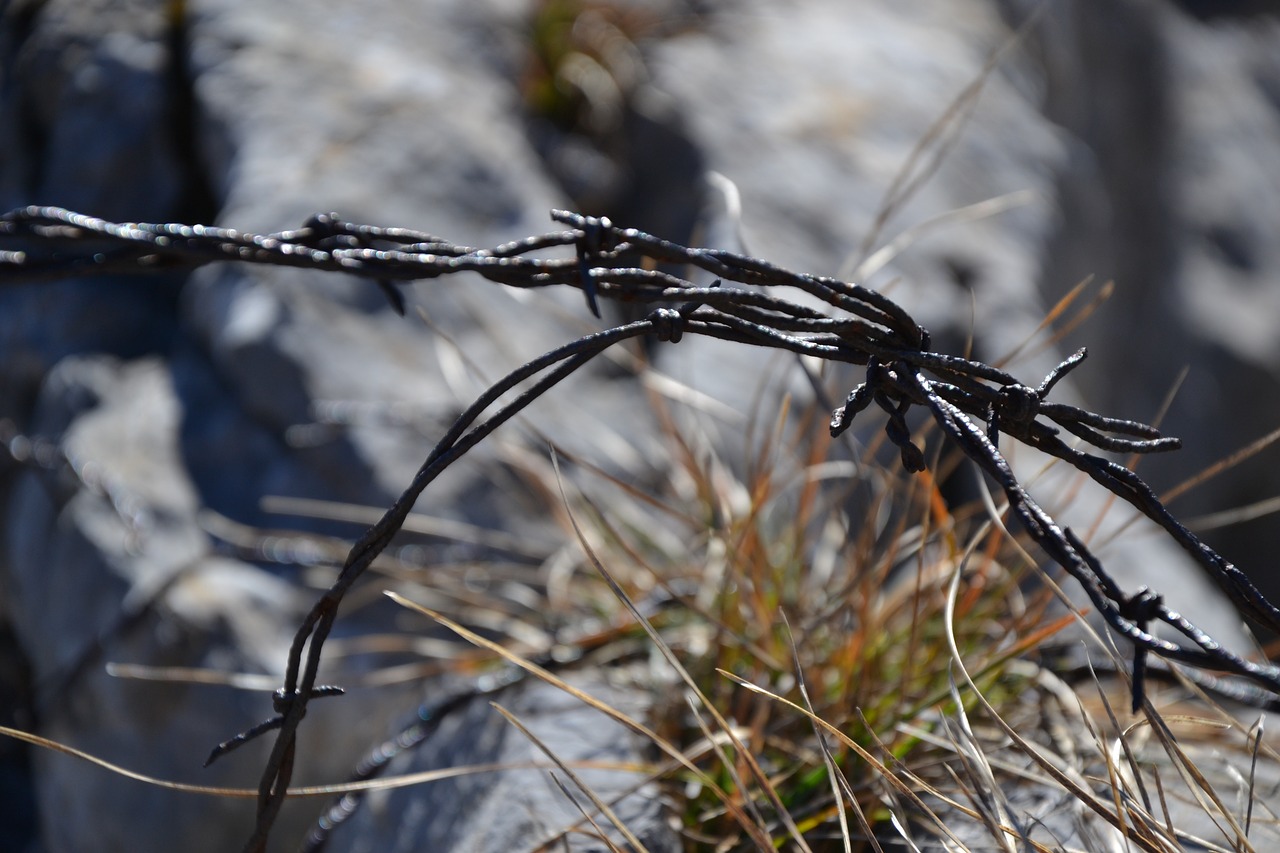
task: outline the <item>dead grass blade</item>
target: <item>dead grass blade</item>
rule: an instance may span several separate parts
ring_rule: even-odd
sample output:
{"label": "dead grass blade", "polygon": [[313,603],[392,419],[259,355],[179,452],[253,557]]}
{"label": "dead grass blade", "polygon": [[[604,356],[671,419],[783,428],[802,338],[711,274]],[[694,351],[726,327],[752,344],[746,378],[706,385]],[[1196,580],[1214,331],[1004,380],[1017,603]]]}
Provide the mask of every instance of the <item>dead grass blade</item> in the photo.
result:
{"label": "dead grass blade", "polygon": [[227,788],[183,783],[166,780],[133,771],[86,752],[38,735],[7,727],[0,726],[0,734],[28,744],[75,758],[98,767],[123,778],[168,790],[228,798],[256,798],[258,794],[256,790],[237,788]]}
{"label": "dead grass blade", "polygon": [[[1214,787],[1178,742],[1165,720],[1151,705],[1149,699],[1144,698],[1143,709],[1153,732],[1187,785],[1188,789],[1200,804],[1205,815],[1211,820],[1226,839],[1234,842],[1233,847],[1240,851],[1253,851],[1253,846],[1248,842],[1247,835],[1226,806]],[[1224,828],[1219,822],[1219,818],[1228,825]]]}
{"label": "dead grass blade", "polygon": [[866,281],[886,266],[922,236],[939,227],[949,224],[975,221],[996,216],[1009,210],[1029,204],[1039,198],[1039,194],[1031,190],[1019,190],[938,214],[908,228],[868,256],[854,268],[842,268],[837,274],[838,278],[856,281]]}
{"label": "dead grass blade", "polygon": [[[895,175],[880,204],[877,213],[856,254],[865,259],[878,241],[887,223],[935,173],[971,118],[978,99],[985,84],[1007,52],[1013,48],[1039,19],[1041,12],[1037,9],[1018,30],[1005,39],[990,55],[978,73],[956,96],[920,137]],[[851,266],[855,269],[863,266],[860,262]]]}
{"label": "dead grass blade", "polygon": [[[1088,714],[1081,713],[1081,717],[1103,758],[1112,799],[1112,805],[1120,825],[1120,836],[1127,842],[1130,835],[1127,817],[1132,818],[1132,814],[1127,814],[1122,801],[1124,790],[1120,769],[1117,765],[1114,756],[1115,750],[1111,748],[1106,739],[1099,731]],[[1102,705],[1108,718],[1116,731],[1120,730],[1113,708],[1095,675],[1094,682],[1098,688]],[[1125,739],[1121,736],[1120,742],[1125,744]],[[1149,805],[1144,797],[1143,801],[1144,805]],[[1126,756],[1128,752],[1126,744]]]}
{"label": "dead grass blade", "polygon": [[[850,836],[845,805],[846,800],[855,813],[861,830],[877,853],[884,853],[845,776],[838,768],[824,737],[815,723],[810,722],[816,741],[821,751],[831,786],[838,817],[845,853],[852,853],[852,840]],[[793,665],[798,689],[807,712],[812,716],[816,716],[808,691],[801,662],[789,621],[783,613],[783,619],[791,646]]]}
{"label": "dead grass blade", "polygon": [[[606,803],[564,762],[539,738],[532,732],[514,715],[498,703],[494,702],[490,705],[528,739],[562,771],[591,802],[598,812],[608,818],[631,846],[634,853],[647,853],[647,849],[618,816],[610,806]],[[619,853],[617,846],[602,834],[602,839],[613,850]],[[584,811],[584,815],[595,827],[595,821]],[[569,799],[576,804],[576,799],[570,796]]]}
{"label": "dead grass blade", "polygon": [[1008,800],[996,779],[992,766],[979,740],[974,732],[952,671],[949,675],[948,681],[958,732],[954,732],[944,716],[943,723],[954,746],[957,755],[971,782],[965,789],[994,839],[1009,853],[1016,853],[1015,841],[1026,841],[1026,833],[1018,824]]}
{"label": "dead grass blade", "polygon": [[1240,524],[1280,512],[1280,496],[1275,496],[1243,506],[1184,519],[1182,524],[1192,531],[1199,533]]}
{"label": "dead grass blade", "polygon": [[[1163,422],[1174,402],[1190,371],[1189,366],[1184,365],[1171,384],[1150,423],[1154,427],[1159,427]],[[1116,495],[1108,491],[1093,522],[1082,539],[1087,542],[1092,542],[1103,524],[1108,513],[1116,501]],[[1135,512],[1128,520],[1111,531],[1106,539],[1097,543],[1099,549],[1116,540],[1143,517]],[[1141,454],[1133,453],[1126,459],[1126,468],[1135,472],[1141,460]]]}
{"label": "dead grass blade", "polygon": [[[595,819],[577,800],[564,782],[554,773],[549,773],[550,778],[568,801],[574,805],[582,816],[582,820],[590,824],[595,832],[594,837],[607,846],[610,853],[628,853],[617,846],[607,835]],[[535,848],[533,853],[541,853],[550,849],[549,844],[542,844]],[[558,838],[564,838],[563,834]]]}
{"label": "dead grass blade", "polygon": [[1250,770],[1248,778],[1247,799],[1247,806],[1244,818],[1244,829],[1246,838],[1251,828],[1256,789],[1256,778],[1258,762],[1265,722],[1265,714],[1260,714],[1254,725],[1250,728],[1249,735],[1253,745],[1250,751]]}
{"label": "dead grass blade", "polygon": [[1199,485],[1253,457],[1280,439],[1280,429],[1276,429],[1206,468],[1163,493],[1158,497],[1166,506],[1179,497]]}
{"label": "dead grass blade", "polygon": [[[650,622],[639,610],[629,596],[592,550],[569,506],[562,479],[560,479],[562,499],[575,533],[588,560],[605,581],[614,594],[648,635],[664,658],[711,716],[720,730],[729,735],[735,749],[751,770],[757,782],[771,802],[780,820],[801,851],[812,853],[780,797],[752,753],[738,737],[734,729],[709,699]],[[558,463],[553,457],[559,474]]]}
{"label": "dead grass blade", "polygon": [[108,662],[104,667],[109,676],[133,680],[222,686],[245,691],[272,692],[278,685],[279,677],[275,675],[229,672],[214,669],[191,667],[164,667],[112,662]]}
{"label": "dead grass blade", "polygon": [[[332,784],[291,787],[288,791],[289,798],[331,797],[342,794],[409,787],[469,775],[501,772],[517,769],[554,769],[555,765],[538,762],[477,764],[383,777],[377,779]],[[5,736],[86,762],[123,778],[171,791],[233,799],[257,799],[257,789],[223,787],[191,784],[162,779],[128,769],[86,752],[28,732],[0,726],[0,736]],[[579,768],[647,772],[649,768],[623,762],[576,762]]]}
{"label": "dead grass blade", "polygon": [[[437,537],[457,542],[477,545],[508,553],[539,560],[546,559],[554,549],[550,544],[537,546],[525,537],[462,522],[418,513],[409,513],[402,527],[404,531]],[[263,512],[345,522],[367,526],[376,523],[384,513],[384,509],[342,502],[283,496],[265,496],[260,503]]]}
{"label": "dead grass blade", "polygon": [[[958,596],[960,579],[964,561],[959,561],[955,569],[948,593],[948,603],[944,615],[947,643],[956,666],[970,690],[995,724],[1028,756],[1061,786],[1073,795],[1076,799],[1118,830],[1123,833],[1125,824],[1120,815],[1114,812],[1085,786],[1078,783],[1046,756],[1042,752],[1039,746],[1025,738],[1003,719],[982,693],[966,669],[955,638],[955,602]],[[1141,849],[1157,853],[1163,850],[1153,838],[1135,833],[1129,836],[1130,840]]]}
{"label": "dead grass blade", "polygon": [[1014,348],[994,362],[994,366],[1002,368],[1013,362],[1025,349],[1029,347],[1038,335],[1054,323],[1075,301],[1093,280],[1093,276],[1089,275],[1075,285],[1047,312],[1036,327],[1018,344]]}
{"label": "dead grass blade", "polygon": [[[720,764],[738,791],[745,793],[748,789],[738,769],[737,763],[732,760],[723,745],[730,740],[724,736],[716,737],[702,715],[699,704],[692,695],[686,694],[685,698],[693,719],[701,732],[705,741],[710,744]],[[763,828],[768,825],[752,797],[743,795],[743,806],[751,815],[757,826]]]}
{"label": "dead grass blade", "polygon": [[[895,771],[915,789],[924,792],[949,808],[973,820],[981,820],[981,815],[977,810],[965,805],[947,794],[936,786],[932,785],[899,762],[899,766],[895,766]],[[938,815],[931,810],[927,810],[924,816],[929,817],[944,834],[950,834],[950,830]],[[869,732],[878,749],[887,755],[892,755],[888,748],[874,731],[868,727]],[[1052,853],[1049,849],[1031,839],[1020,838],[1040,853]],[[935,737],[933,741],[954,752],[955,744],[950,740]],[[1011,834],[1014,830],[1008,827],[997,827],[1002,834]],[[864,727],[867,723],[865,717],[859,712]],[[1022,771],[1018,774],[1028,779],[1026,772]]]}
{"label": "dead grass blade", "polygon": [[[576,698],[652,742],[664,753],[693,775],[699,783],[707,787],[745,827],[757,829],[728,794],[680,750],[652,729],[573,686],[544,668],[496,643],[473,632],[445,616],[412,601],[394,592],[388,591],[385,595],[403,606],[427,616],[469,642],[493,652],[521,669]],[[763,844],[761,849],[770,849],[771,842],[767,835],[762,834],[756,839]]]}
{"label": "dead grass blade", "polygon": [[1107,281],[1099,289],[1097,293],[1068,320],[1037,346],[1025,354],[1029,358],[1034,357],[1057,346],[1082,324],[1114,294],[1115,285],[1114,281]]}
{"label": "dead grass blade", "polygon": [[[922,799],[913,787],[900,779],[886,763],[877,758],[838,728],[800,705],[725,670],[717,669],[718,673],[741,687],[771,699],[803,715],[812,722],[839,740],[891,785],[895,792],[910,802],[918,815],[931,816],[938,826],[959,849],[964,845],[945,826]],[[914,779],[916,786],[933,793],[921,780]],[[953,804],[960,809],[965,807]]]}
{"label": "dead grass blade", "polygon": [[[1152,804],[1145,785],[1142,772],[1135,755],[1129,738],[1125,736],[1111,702],[1094,674],[1094,680],[1101,702],[1113,731],[1120,733],[1114,740],[1124,755],[1129,779],[1138,790],[1143,806],[1148,815],[1152,814]],[[1119,786],[1113,779],[1113,789],[1117,791],[1117,810],[1119,810]],[[1112,749],[1107,752],[1109,773],[1111,769],[1110,755],[1116,750]]]}

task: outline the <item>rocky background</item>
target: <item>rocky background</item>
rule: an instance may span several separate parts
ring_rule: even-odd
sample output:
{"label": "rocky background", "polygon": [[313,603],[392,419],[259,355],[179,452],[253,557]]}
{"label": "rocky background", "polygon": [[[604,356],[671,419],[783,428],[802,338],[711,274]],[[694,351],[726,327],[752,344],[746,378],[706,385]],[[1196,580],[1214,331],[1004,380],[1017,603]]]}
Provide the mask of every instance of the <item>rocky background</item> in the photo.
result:
{"label": "rocky background", "polygon": [[[973,336],[976,355],[993,360],[1012,349],[1078,280],[1115,281],[1114,295],[1063,343],[1092,349],[1069,391],[1107,414],[1152,419],[1185,367],[1187,374],[1163,424],[1187,449],[1143,465],[1156,488],[1170,486],[1280,425],[1280,14],[1269,2],[934,0],[634,0],[612,3],[565,0],[277,0],[14,0],[0,5],[0,210],[38,202],[116,220],[201,222],[263,232],[295,227],[317,210],[485,246],[550,229],[549,209],[569,206],[678,240],[741,249],[802,271],[853,276],[886,288],[947,347]],[[267,512],[266,495],[386,506],[447,424],[491,378],[597,324],[575,296],[516,293],[462,278],[414,286],[409,297],[431,320],[397,318],[367,281],[219,264],[187,275],[6,285],[0,291],[0,532],[0,719],[155,776],[214,785],[255,785],[264,753],[253,746],[201,773],[207,748],[267,714],[264,693],[112,678],[105,662],[204,667],[277,677],[297,619],[313,598],[307,558],[284,535],[236,549],[235,525],[354,535],[359,528]],[[0,850],[235,850],[252,824],[252,804],[164,791],[0,741]],[[332,839],[336,850],[503,850],[548,828],[530,821],[557,814],[558,793],[537,778],[499,788],[425,788],[372,803]],[[438,525],[416,545],[419,564],[462,562],[494,540],[455,532],[517,533],[533,568],[556,552],[559,535],[499,450],[483,448],[430,489],[420,509]],[[536,448],[542,434],[627,477],[661,477],[652,417],[632,375],[602,367],[577,378],[535,407],[511,439]],[[398,686],[318,703],[305,724],[299,781],[338,780],[422,700],[421,686]],[[732,409],[746,412],[773,357],[689,339],[653,353],[656,368]],[[418,767],[518,758],[527,745],[492,722],[468,707],[421,750]],[[1196,618],[1241,638],[1234,619],[1173,556],[1151,544],[1125,577],[1152,583]],[[1272,449],[1173,504],[1186,517],[1252,504],[1280,493]],[[1278,598],[1280,528],[1267,515],[1205,535]],[[564,738],[566,753],[623,757],[638,746],[532,688],[512,701],[552,730],[595,731],[591,739]],[[642,792],[627,807],[654,850],[671,847],[656,800]],[[289,805],[276,840],[292,850],[323,804]],[[347,637],[374,629],[389,616],[373,604],[339,621]],[[896,244],[908,228],[991,201]],[[1047,353],[1016,368],[1035,381],[1054,360]]]}

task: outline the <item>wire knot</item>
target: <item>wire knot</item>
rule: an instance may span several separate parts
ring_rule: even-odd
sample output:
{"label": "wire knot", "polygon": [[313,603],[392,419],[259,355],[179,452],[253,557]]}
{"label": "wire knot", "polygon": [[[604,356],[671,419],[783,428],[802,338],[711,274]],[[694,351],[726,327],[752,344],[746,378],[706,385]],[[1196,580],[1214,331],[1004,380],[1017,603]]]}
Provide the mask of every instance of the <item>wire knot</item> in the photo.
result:
{"label": "wire knot", "polygon": [[1029,426],[1039,412],[1042,397],[1038,390],[1022,384],[1012,384],[999,388],[998,415],[1004,420],[1020,427]]}
{"label": "wire knot", "polygon": [[664,307],[656,309],[648,315],[648,319],[653,325],[654,335],[660,340],[672,343],[678,343],[683,337],[685,317],[679,310]]}
{"label": "wire knot", "polygon": [[570,225],[580,230],[580,236],[577,240],[577,251],[580,282],[590,311],[597,319],[601,316],[597,300],[598,288],[591,266],[591,261],[602,253],[613,249],[616,241],[612,236],[614,225],[608,217],[583,216],[566,211],[552,210],[552,218]]}

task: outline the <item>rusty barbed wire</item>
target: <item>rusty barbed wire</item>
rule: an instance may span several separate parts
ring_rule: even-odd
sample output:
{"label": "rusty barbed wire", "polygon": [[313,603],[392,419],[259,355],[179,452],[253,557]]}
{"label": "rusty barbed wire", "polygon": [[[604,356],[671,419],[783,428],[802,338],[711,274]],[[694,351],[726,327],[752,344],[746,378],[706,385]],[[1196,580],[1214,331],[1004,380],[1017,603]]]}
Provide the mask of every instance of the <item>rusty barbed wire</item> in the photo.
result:
{"label": "rusty barbed wire", "polygon": [[[1126,593],[1074,532],[1060,526],[1025,490],[998,447],[1001,434],[1064,460],[1156,522],[1207,572],[1245,615],[1280,632],[1280,612],[1240,570],[1178,522],[1136,472],[1064,441],[1063,431],[1102,452],[1149,453],[1177,450],[1179,442],[1142,423],[1110,417],[1046,399],[1057,382],[1086,359],[1083,349],[1063,361],[1035,388],[984,362],[931,351],[929,334],[903,308],[878,292],[848,282],[790,271],[755,258],[719,250],[687,247],[603,219],[554,210],[551,217],[568,228],[486,249],[459,245],[425,232],[348,223],[332,213],[314,216],[298,229],[263,236],[202,225],[115,223],[53,207],[25,207],[0,217],[0,248],[0,278],[0,284],[109,273],[189,269],[219,261],[277,265],[366,276],[377,284],[396,311],[405,311],[398,285],[468,271],[509,287],[577,287],[596,317],[600,298],[654,306],[646,317],[576,339],[515,369],[474,401],[437,443],[401,496],[351,549],[335,583],[320,597],[294,636],[282,688],[273,697],[275,716],[215,748],[210,761],[265,731],[278,732],[259,787],[257,824],[245,850],[263,850],[291,778],[298,728],[309,702],[337,689],[315,683],[322,649],[344,595],[399,531],[416,499],[440,473],[559,382],[618,342],[647,335],[674,344],[687,335],[701,335],[866,367],[866,378],[833,413],[830,428],[833,437],[847,430],[857,414],[874,403],[887,415],[885,430],[908,472],[925,469],[925,456],[912,437],[906,415],[917,406],[1004,491],[1014,514],[1043,551],[1075,578],[1110,627],[1133,644],[1132,695],[1135,711],[1142,702],[1147,656],[1242,677],[1273,696],[1280,695],[1280,665],[1251,661],[1225,648],[1145,588]],[[717,278],[709,288],[652,268],[634,266],[639,257],[656,264],[695,267]],[[1190,642],[1180,646],[1146,630],[1153,621],[1171,626]],[[822,310],[776,294],[789,288],[826,303]],[[534,256],[559,247],[573,252],[565,259]],[[519,395],[486,417],[485,412],[512,390]]]}

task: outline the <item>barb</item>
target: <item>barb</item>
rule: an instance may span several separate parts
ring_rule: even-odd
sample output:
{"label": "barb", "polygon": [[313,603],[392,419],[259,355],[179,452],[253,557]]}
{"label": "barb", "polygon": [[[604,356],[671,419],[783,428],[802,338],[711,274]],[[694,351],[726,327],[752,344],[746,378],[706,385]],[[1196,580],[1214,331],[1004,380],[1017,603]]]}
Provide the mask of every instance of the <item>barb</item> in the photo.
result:
{"label": "barb", "polygon": [[[292,696],[286,694],[283,689],[277,689],[273,695],[273,705],[278,715],[257,724],[214,747],[202,765],[207,768],[220,758],[262,735],[282,727],[285,714],[292,700]],[[339,687],[331,685],[320,685],[313,688],[308,694],[310,699],[314,699],[344,695],[345,691]]]}
{"label": "barb", "polygon": [[[398,532],[414,503],[436,477],[507,421],[611,345],[643,335],[672,344],[694,334],[867,367],[865,379],[832,414],[830,432],[839,436],[872,402],[886,414],[885,430],[908,472],[924,470],[927,459],[910,434],[911,408],[920,407],[953,443],[1001,487],[1033,541],[1075,578],[1110,627],[1133,644],[1133,706],[1142,703],[1148,657],[1230,673],[1280,697],[1280,666],[1247,660],[1221,646],[1149,589],[1125,592],[1073,531],[1060,527],[1022,487],[999,448],[1001,434],[1068,462],[1159,524],[1179,546],[1205,567],[1242,611],[1261,624],[1280,631],[1280,613],[1238,568],[1209,548],[1173,517],[1139,476],[1116,462],[1063,441],[1063,431],[1102,452],[1149,453],[1175,450],[1180,443],[1148,425],[1107,416],[1047,399],[1057,383],[1086,360],[1083,349],[1066,358],[1034,388],[985,363],[931,351],[929,333],[888,297],[856,284],[793,272],[751,257],[719,250],[685,247],[606,220],[557,210],[551,216],[568,228],[482,250],[421,232],[348,223],[331,213],[312,217],[299,229],[262,236],[200,225],[115,223],[57,208],[27,206],[0,217],[0,285],[105,272],[192,269],[218,260],[278,265],[367,276],[402,313],[401,284],[468,271],[513,288],[568,286],[581,290],[591,313],[599,318],[600,298],[652,305],[646,318],[579,338],[514,370],[477,399],[442,437],[399,499],[353,547],[334,585],[321,596],[295,635],[273,717],[215,748],[210,761],[269,731],[277,735],[260,784],[257,825],[246,850],[263,850],[290,781],[298,728],[310,701],[337,689],[315,685],[322,649],[346,592]],[[661,263],[666,269],[695,268],[718,277],[711,288],[653,269]],[[1189,641],[1179,646],[1147,631],[1155,621],[1170,626]],[[534,255],[555,248],[572,249],[572,257],[548,258]],[[516,398],[484,417],[506,393],[522,388]]]}

